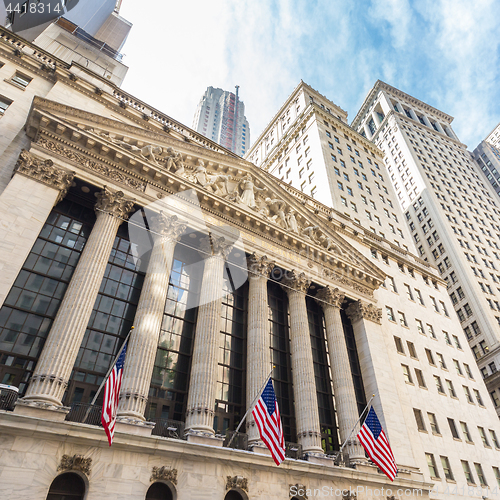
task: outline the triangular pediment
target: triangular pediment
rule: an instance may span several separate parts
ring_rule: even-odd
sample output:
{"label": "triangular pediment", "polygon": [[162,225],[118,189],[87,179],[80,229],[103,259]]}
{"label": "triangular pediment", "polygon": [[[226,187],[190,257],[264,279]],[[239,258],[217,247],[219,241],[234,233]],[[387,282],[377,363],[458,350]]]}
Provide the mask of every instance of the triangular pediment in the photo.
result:
{"label": "triangular pediment", "polygon": [[334,218],[335,212],[325,208],[321,211],[311,208],[310,199],[301,193],[293,193],[276,178],[242,158],[216,151],[166,132],[142,128],[44,99],[35,98],[25,129],[34,142],[34,147],[49,152],[82,169],[86,169],[101,177],[104,185],[107,179],[147,195],[153,193],[158,197],[188,189],[196,189],[203,205],[228,217],[230,222],[243,221],[253,230],[283,243],[325,266],[328,277],[341,277],[371,293],[385,278],[385,274],[335,230],[342,225]]}

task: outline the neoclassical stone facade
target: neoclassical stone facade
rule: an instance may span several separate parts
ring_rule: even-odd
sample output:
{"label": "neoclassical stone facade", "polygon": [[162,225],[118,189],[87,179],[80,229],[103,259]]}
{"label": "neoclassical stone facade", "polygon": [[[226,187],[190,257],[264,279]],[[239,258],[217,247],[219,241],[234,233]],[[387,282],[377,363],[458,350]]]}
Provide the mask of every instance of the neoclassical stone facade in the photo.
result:
{"label": "neoclassical stone facade", "polygon": [[[428,491],[441,477],[429,477],[427,454],[449,456],[457,476],[455,457],[492,467],[497,453],[495,441],[483,449],[456,441],[445,433],[446,417],[481,422],[489,433],[498,427],[490,403],[465,405],[435,392],[430,383],[438,367],[426,365],[424,349],[444,349],[444,341],[421,333],[410,323],[424,308],[396,294],[410,275],[427,300],[447,298],[445,284],[429,264],[352,223],[348,218],[156,112],[116,89],[89,90],[88,80],[74,80],[63,64],[57,67],[59,81],[74,98],[74,107],[63,103],[68,100],[34,97],[14,159],[7,154],[0,167],[12,176],[0,194],[0,206],[6,215],[0,233],[0,373],[3,382],[20,388],[15,411],[0,410],[0,490],[5,498],[46,498],[50,489],[68,479],[84,488],[86,500],[150,499],[151,487],[176,500],[213,499],[271,500],[313,498],[318,490],[333,498],[435,498]],[[229,448],[228,441],[271,373],[273,379],[287,443],[287,459],[277,468],[262,443],[251,414]],[[393,448],[400,472],[393,485],[369,462],[355,437],[358,419],[370,396]],[[90,404],[132,326],[121,389],[115,438],[111,449],[99,424],[98,404]],[[441,445],[415,426],[415,410],[429,400],[441,426]],[[456,334],[455,320],[426,308],[425,322]],[[445,377],[482,392],[479,375],[473,370],[466,382],[451,372]],[[425,389],[404,376],[402,366],[422,373],[429,383]],[[417,348],[408,357],[395,349],[394,339],[404,337]],[[470,353],[453,351],[458,362],[473,369]],[[394,290],[387,288],[392,274]]]}

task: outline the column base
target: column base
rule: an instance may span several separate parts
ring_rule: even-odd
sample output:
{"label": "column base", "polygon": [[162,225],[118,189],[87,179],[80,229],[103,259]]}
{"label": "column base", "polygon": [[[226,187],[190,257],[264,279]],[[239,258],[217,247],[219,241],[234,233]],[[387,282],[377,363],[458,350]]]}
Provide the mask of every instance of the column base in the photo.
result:
{"label": "column base", "polygon": [[60,406],[50,403],[20,399],[16,403],[14,410],[14,413],[21,415],[38,418],[45,420],[60,422],[64,421],[70,410],[69,407]]}
{"label": "column base", "polygon": [[248,449],[254,453],[267,456],[272,456],[270,451],[267,447],[267,446],[262,443],[256,442],[258,443],[253,443],[249,444]]}
{"label": "column base", "polygon": [[308,462],[320,465],[332,467],[334,466],[334,461],[332,457],[328,455],[321,453],[312,452],[308,452],[304,454]]}
{"label": "column base", "polygon": [[219,447],[223,447],[224,437],[215,436],[214,434],[206,432],[192,430],[188,430],[185,435],[189,443],[199,444]]}
{"label": "column base", "polygon": [[118,416],[116,422],[115,427],[115,431],[122,432],[128,434],[136,435],[141,436],[151,436],[152,431],[156,424],[155,422],[150,422],[139,419],[132,418],[128,417],[122,417]]}

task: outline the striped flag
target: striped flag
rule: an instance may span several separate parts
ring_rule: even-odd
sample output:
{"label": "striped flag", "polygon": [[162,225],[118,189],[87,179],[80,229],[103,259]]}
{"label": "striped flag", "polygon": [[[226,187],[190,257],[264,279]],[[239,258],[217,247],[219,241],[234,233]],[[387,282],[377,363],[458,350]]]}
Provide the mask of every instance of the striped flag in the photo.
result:
{"label": "striped flag", "polygon": [[124,365],[127,347],[127,342],[125,342],[121,352],[113,368],[106,381],[104,389],[104,399],[101,417],[101,421],[108,438],[109,445],[111,446],[113,439],[118,405]]}
{"label": "striped flag", "polygon": [[379,420],[372,406],[371,407],[364,423],[357,435],[357,437],[373,462],[384,472],[391,481],[393,481],[398,471],[392,451],[386,436],[382,428]]}
{"label": "striped flag", "polygon": [[285,444],[279,409],[271,379],[269,379],[257,403],[252,412],[253,417],[259,430],[262,441],[266,444],[277,466],[285,459]]}

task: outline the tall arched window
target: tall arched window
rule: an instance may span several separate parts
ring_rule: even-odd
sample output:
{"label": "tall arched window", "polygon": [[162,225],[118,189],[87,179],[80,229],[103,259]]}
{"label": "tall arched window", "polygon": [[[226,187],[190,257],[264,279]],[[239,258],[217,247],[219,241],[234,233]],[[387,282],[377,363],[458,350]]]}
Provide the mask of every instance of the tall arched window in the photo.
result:
{"label": "tall arched window", "polygon": [[46,500],[83,500],[84,498],[86,486],[84,481],[78,474],[72,473],[65,473],[56,477],[53,481],[50,487]]}
{"label": "tall arched window", "polygon": [[146,495],[146,500],[173,500],[173,496],[171,491],[169,487],[165,484],[160,482],[154,482],[149,488]]}

